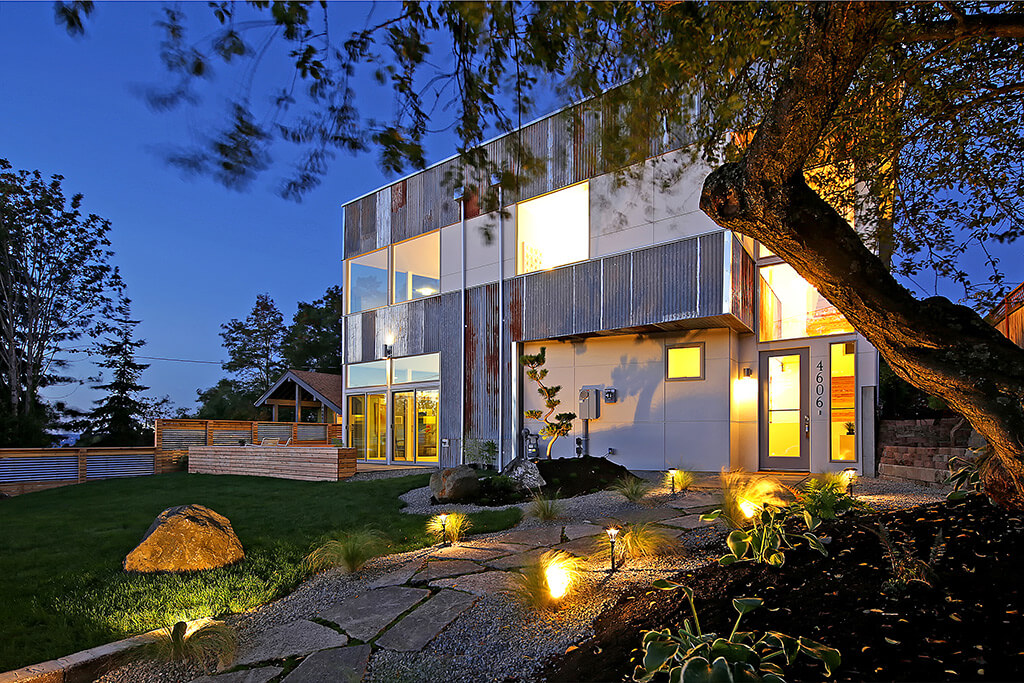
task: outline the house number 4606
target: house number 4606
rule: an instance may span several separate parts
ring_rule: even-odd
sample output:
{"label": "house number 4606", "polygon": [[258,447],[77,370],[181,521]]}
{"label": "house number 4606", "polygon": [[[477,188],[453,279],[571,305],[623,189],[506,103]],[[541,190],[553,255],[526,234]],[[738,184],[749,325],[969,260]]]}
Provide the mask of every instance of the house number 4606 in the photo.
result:
{"label": "house number 4606", "polygon": [[816,394],[815,405],[817,408],[817,415],[821,416],[824,405],[823,397],[825,392],[824,381],[824,370],[823,361],[819,361],[816,366],[817,372],[815,378],[815,396]]}

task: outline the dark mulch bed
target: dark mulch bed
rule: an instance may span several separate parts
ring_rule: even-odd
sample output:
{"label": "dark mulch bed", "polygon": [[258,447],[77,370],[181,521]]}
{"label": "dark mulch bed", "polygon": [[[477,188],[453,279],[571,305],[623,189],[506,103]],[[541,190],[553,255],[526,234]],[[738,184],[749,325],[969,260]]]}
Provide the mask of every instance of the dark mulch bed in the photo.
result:
{"label": "dark mulch bed", "polygon": [[560,497],[567,498],[597,492],[607,488],[619,479],[631,475],[627,469],[602,457],[583,456],[575,458],[557,458],[549,460],[542,459],[536,462],[541,475],[547,484],[543,489],[544,494],[553,495],[557,492]]}
{"label": "dark mulch bed", "polygon": [[[782,569],[745,563],[723,568],[715,564],[674,578],[696,590],[698,615],[705,630],[729,633],[736,614],[731,605],[732,597],[755,596],[765,599],[765,606],[743,618],[743,630],[771,630],[813,638],[842,651],[842,664],[835,678],[845,681],[899,681],[1020,680],[1024,674],[1024,603],[1020,590],[1024,569],[1024,520],[1021,513],[999,510],[978,495],[958,504],[938,503],[895,512],[861,516],[859,526],[846,518],[830,528],[829,558],[803,548],[789,553]],[[681,593],[649,590],[625,596],[604,612],[595,625],[596,638],[545,664],[544,679],[554,681],[603,681],[629,678],[637,662],[642,630],[679,626],[690,610]],[[862,527],[876,528],[883,521],[893,543],[902,544],[918,559],[931,562],[933,587],[913,581],[902,590],[883,594],[882,587],[894,574],[879,537]],[[823,681],[825,669],[811,659],[786,668],[787,681]]]}

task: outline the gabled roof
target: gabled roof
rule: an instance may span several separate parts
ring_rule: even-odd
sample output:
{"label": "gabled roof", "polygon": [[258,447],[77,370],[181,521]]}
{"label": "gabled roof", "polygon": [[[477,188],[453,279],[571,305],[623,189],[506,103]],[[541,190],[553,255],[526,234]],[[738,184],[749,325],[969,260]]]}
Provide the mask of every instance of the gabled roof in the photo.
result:
{"label": "gabled roof", "polygon": [[282,385],[288,381],[294,382],[307,391],[338,414],[342,414],[343,377],[339,375],[291,369],[284,373],[253,405],[260,406]]}

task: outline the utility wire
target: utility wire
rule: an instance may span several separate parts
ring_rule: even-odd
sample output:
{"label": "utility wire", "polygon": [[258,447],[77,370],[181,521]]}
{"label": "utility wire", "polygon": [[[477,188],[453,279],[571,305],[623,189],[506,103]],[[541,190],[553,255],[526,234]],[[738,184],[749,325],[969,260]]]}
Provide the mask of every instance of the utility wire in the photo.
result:
{"label": "utility wire", "polygon": [[196,360],[190,359],[169,358],[165,357],[155,357],[138,355],[136,358],[148,360],[170,361],[175,362],[197,363],[202,364],[209,364],[222,365],[221,361]]}

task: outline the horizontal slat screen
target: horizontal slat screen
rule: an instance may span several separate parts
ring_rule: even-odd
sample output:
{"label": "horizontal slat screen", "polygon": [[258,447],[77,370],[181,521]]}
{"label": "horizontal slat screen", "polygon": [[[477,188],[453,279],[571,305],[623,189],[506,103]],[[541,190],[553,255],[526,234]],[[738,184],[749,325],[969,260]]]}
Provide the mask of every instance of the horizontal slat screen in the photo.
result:
{"label": "horizontal slat screen", "polygon": [[88,479],[96,479],[140,476],[154,474],[154,454],[117,454],[115,455],[88,455],[86,463],[86,475]]}
{"label": "horizontal slat screen", "polygon": [[161,436],[161,440],[160,447],[165,450],[182,450],[186,449],[190,446],[201,446],[206,445],[206,434],[205,429],[199,429],[195,430],[187,429],[163,429]]}
{"label": "horizontal slat screen", "polygon": [[[251,442],[251,430],[220,430],[216,431],[212,431],[211,436],[212,445],[239,445],[239,441]],[[193,444],[196,445],[207,445],[205,444]]]}
{"label": "horizontal slat screen", "polygon": [[327,425],[305,425],[299,424],[297,427],[297,441],[325,441],[327,437]]}
{"label": "horizontal slat screen", "polygon": [[286,442],[292,435],[292,427],[291,423],[259,423],[257,429],[257,434],[259,441],[268,438],[276,438],[280,439],[282,443]]}
{"label": "horizontal slat screen", "polygon": [[0,458],[0,483],[40,481],[78,480],[78,456],[44,456],[42,457],[6,458]]}

